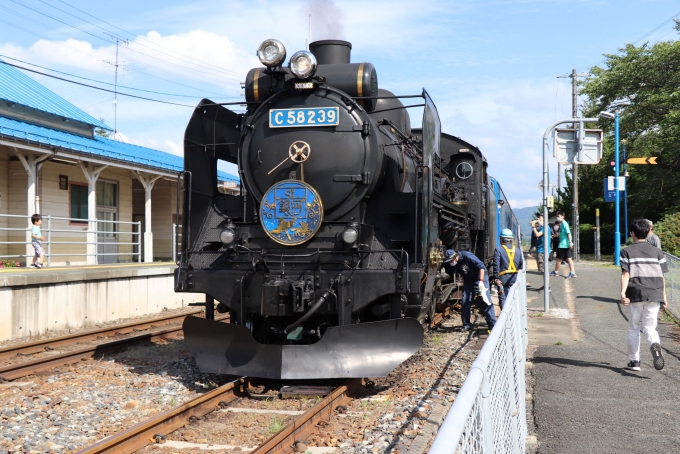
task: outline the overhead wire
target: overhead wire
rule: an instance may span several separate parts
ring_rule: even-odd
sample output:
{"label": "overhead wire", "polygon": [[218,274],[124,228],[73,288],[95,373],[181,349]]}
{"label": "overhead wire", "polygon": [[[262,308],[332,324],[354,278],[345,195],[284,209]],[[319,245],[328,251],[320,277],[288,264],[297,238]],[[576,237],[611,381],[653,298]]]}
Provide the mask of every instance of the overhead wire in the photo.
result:
{"label": "overhead wire", "polygon": [[[209,66],[189,62],[183,59],[158,50],[132,40],[131,44],[140,46],[181,61],[185,61],[189,63],[217,73],[217,74],[206,73],[214,77],[225,78],[224,73],[228,73],[242,78],[243,74],[233,71],[217,67],[213,65]],[[15,3],[52,19],[96,38],[109,42],[108,39],[91,33],[81,28],[54,17],[33,7],[28,6],[20,0],[10,0]],[[42,3],[58,10],[72,17],[85,22],[93,26],[98,28],[107,34],[124,41],[128,41],[127,39],[100,26],[91,22],[85,20],[73,14],[56,7],[42,0],[37,0]],[[129,49],[130,50],[149,57],[187,69],[198,72],[204,73],[206,72],[174,63],[161,58],[153,56],[137,50]],[[153,42],[144,38],[144,40],[156,45]],[[129,32],[125,32],[132,36],[136,36]],[[239,79],[231,79],[234,80],[241,80]]]}
{"label": "overhead wire", "polygon": [[[32,35],[45,40],[51,42],[71,51],[75,51],[99,60],[101,60],[100,56],[84,51],[81,49],[70,47],[58,42],[56,42],[45,36],[28,29],[22,27],[12,22],[7,21],[0,18],[0,22],[4,23]],[[165,81],[170,83],[188,88],[191,88],[206,94],[211,94],[219,96],[224,96],[223,94],[214,92],[184,84],[150,74],[137,68],[127,68],[128,70],[135,71],[150,77]],[[3,9],[47,29],[60,34],[70,39],[74,37],[62,32],[7,8],[0,6],[0,9]],[[166,68],[162,68],[147,62],[144,65],[152,67],[188,80],[216,85],[215,82],[202,80],[189,77],[184,74],[180,74]],[[102,48],[105,53],[110,50]],[[115,54],[111,54],[112,59]]]}
{"label": "overhead wire", "polygon": [[[192,60],[199,63],[198,65],[207,69],[212,69],[214,68],[222,72],[230,73],[234,75],[243,77],[245,75],[210,63],[202,61],[168,48],[152,41],[116,26],[82,10],[62,0],[57,0],[62,3],[98,21],[102,22],[127,34],[138,39],[148,42],[151,44],[188,59],[183,61]],[[51,4],[43,0],[38,0],[38,1],[55,9],[103,30],[111,35],[118,36],[117,34],[98,25],[66,11]],[[180,59],[179,57],[164,53],[135,41],[134,44],[151,49],[157,52]],[[119,36],[120,39],[125,39],[123,36]]]}
{"label": "overhead wire", "polygon": [[[678,18],[680,15],[680,11],[679,11],[670,17],[653,29],[645,34],[631,44],[635,45],[639,43],[639,42],[648,37],[660,29],[665,25],[674,19]],[[589,66],[585,69],[589,69],[595,66],[597,66],[608,61],[605,59]],[[662,37],[667,35],[669,33],[665,33]]]}
{"label": "overhead wire", "polygon": [[[85,77],[53,69],[8,56],[0,53],[0,57],[10,59],[25,64],[53,72],[76,78],[110,86],[116,86],[121,88],[155,94],[178,97],[198,98],[202,98],[205,96],[197,95],[189,95],[169,93],[142,89],[118,84],[118,85],[111,83]],[[227,98],[238,98],[233,96],[224,96]]]}
{"label": "overhead wire", "polygon": [[[52,16],[40,10],[27,5],[19,0],[9,0],[14,3],[37,13],[55,21],[79,31],[90,36],[110,44],[111,42],[108,38],[91,33],[67,22]],[[153,56],[135,49],[121,47],[121,49],[125,49],[165,63],[174,66],[220,80],[225,79],[239,81],[241,80],[210,73],[176,63],[171,62],[162,58]]]}
{"label": "overhead wire", "polygon": [[194,108],[196,106],[177,103],[139,96],[127,93],[125,93],[91,85],[76,81],[71,80],[50,74],[28,68],[0,60],[0,64],[11,66],[20,69],[45,76],[51,78],[86,87],[98,90],[112,93],[116,93],[119,95],[144,100],[160,103],[185,107]]}

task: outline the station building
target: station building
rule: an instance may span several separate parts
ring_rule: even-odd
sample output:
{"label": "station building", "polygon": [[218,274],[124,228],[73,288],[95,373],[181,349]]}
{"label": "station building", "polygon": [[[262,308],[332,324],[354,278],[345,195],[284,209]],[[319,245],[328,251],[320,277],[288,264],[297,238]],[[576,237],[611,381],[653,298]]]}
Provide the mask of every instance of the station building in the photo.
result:
{"label": "station building", "polygon": [[[141,295],[160,291],[165,298],[174,298],[171,276],[177,237],[182,221],[178,209],[178,177],[183,169],[183,157],[103,137],[112,129],[20,71],[0,60],[0,258],[6,292],[0,291],[0,313],[15,314],[20,320],[28,305],[38,312],[53,311],[61,305],[80,304],[82,314],[71,320],[56,321],[44,326],[76,326],[111,319],[111,314],[100,317],[87,313],[95,292],[101,294],[114,278],[126,286]],[[34,255],[30,237],[31,217],[35,212],[43,215],[42,234],[48,268],[41,270],[25,269]],[[96,288],[83,288],[79,297],[71,288],[61,296],[40,295],[41,286],[83,282],[90,282],[87,271],[73,272],[80,264],[96,271]],[[47,329],[38,322],[15,320],[11,327],[0,320],[0,340],[18,336],[39,334]],[[238,178],[219,171],[217,180],[223,192],[238,191]],[[164,284],[154,283],[144,289],[129,283],[138,278],[158,275],[158,266],[163,269]],[[134,315],[131,307],[122,311],[114,310],[112,315],[122,317]],[[133,296],[134,305],[146,307],[149,303]],[[150,264],[146,268],[121,265],[140,263]],[[23,323],[34,326],[28,335]],[[19,261],[20,268],[8,268]],[[187,301],[159,306],[170,307]],[[79,276],[69,282],[68,275]],[[59,272],[60,267],[68,267],[67,271]],[[143,308],[142,313],[154,312]]]}
{"label": "station building", "polygon": [[[12,66],[0,63],[0,229],[0,257],[30,262],[33,252],[30,242],[30,234],[20,230],[27,226],[27,217],[39,212],[44,217],[42,229],[47,233],[44,246],[51,265],[100,264],[142,261],[172,260],[172,224],[181,224],[177,211],[177,177],[183,166],[183,157],[102,137],[97,131],[113,131],[110,127],[81,110]],[[238,178],[221,172],[218,179],[227,190],[236,190]]]}

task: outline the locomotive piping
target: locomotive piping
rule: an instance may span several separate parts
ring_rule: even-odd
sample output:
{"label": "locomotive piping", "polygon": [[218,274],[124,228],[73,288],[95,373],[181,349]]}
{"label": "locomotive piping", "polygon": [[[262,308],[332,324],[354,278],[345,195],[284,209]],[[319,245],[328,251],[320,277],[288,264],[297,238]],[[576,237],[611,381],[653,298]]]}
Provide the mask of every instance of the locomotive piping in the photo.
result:
{"label": "locomotive piping", "polygon": [[285,335],[289,333],[301,325],[308,319],[321,307],[328,297],[331,294],[337,298],[337,296],[332,290],[335,284],[337,277],[337,275],[329,287],[324,293],[310,309],[301,317],[296,321],[287,327],[284,331]]}

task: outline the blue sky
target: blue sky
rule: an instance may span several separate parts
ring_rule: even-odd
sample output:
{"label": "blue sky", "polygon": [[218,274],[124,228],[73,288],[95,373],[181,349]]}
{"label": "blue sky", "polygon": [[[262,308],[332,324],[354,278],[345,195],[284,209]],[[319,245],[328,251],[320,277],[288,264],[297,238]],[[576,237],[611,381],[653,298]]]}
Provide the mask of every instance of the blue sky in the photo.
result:
{"label": "blue sky", "polygon": [[[308,32],[308,13],[312,13],[312,39],[339,38],[353,42],[353,61],[370,61],[377,67],[380,86],[400,94],[413,94],[425,87],[438,106],[444,130],[479,146],[490,161],[490,173],[499,179],[514,208],[536,205],[541,197],[536,185],[541,178],[541,139],[545,129],[553,120],[571,115],[571,91],[568,79],[555,78],[576,68],[581,72],[603,61],[602,53],[614,53],[626,43],[635,42],[680,11],[680,2],[669,0],[563,0],[357,1],[279,1],[257,0],[244,1],[104,0],[0,0],[0,54],[58,70],[112,83],[114,78],[113,67],[107,63],[115,60],[115,45],[102,28],[129,40],[129,45],[120,47],[119,85],[179,95],[183,97],[119,90],[168,101],[194,106],[202,96],[221,101],[240,99],[240,84],[249,68],[260,65],[254,53],[264,38],[279,38],[291,53],[304,47]],[[119,97],[117,126],[125,141],[182,154],[182,136],[192,109]],[[78,106],[114,125],[112,94],[31,75]],[[671,20],[641,42],[676,38]],[[412,122],[418,125],[421,112],[412,109]],[[556,182],[554,165],[551,179]]]}

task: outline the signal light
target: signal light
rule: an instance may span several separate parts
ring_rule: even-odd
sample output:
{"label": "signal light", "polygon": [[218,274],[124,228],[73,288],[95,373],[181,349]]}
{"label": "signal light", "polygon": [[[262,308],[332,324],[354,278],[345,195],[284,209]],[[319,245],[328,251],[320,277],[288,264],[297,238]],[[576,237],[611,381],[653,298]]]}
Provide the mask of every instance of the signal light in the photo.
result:
{"label": "signal light", "polygon": [[616,165],[616,164],[615,160],[611,160],[610,159],[609,164],[611,167],[615,167]]}

